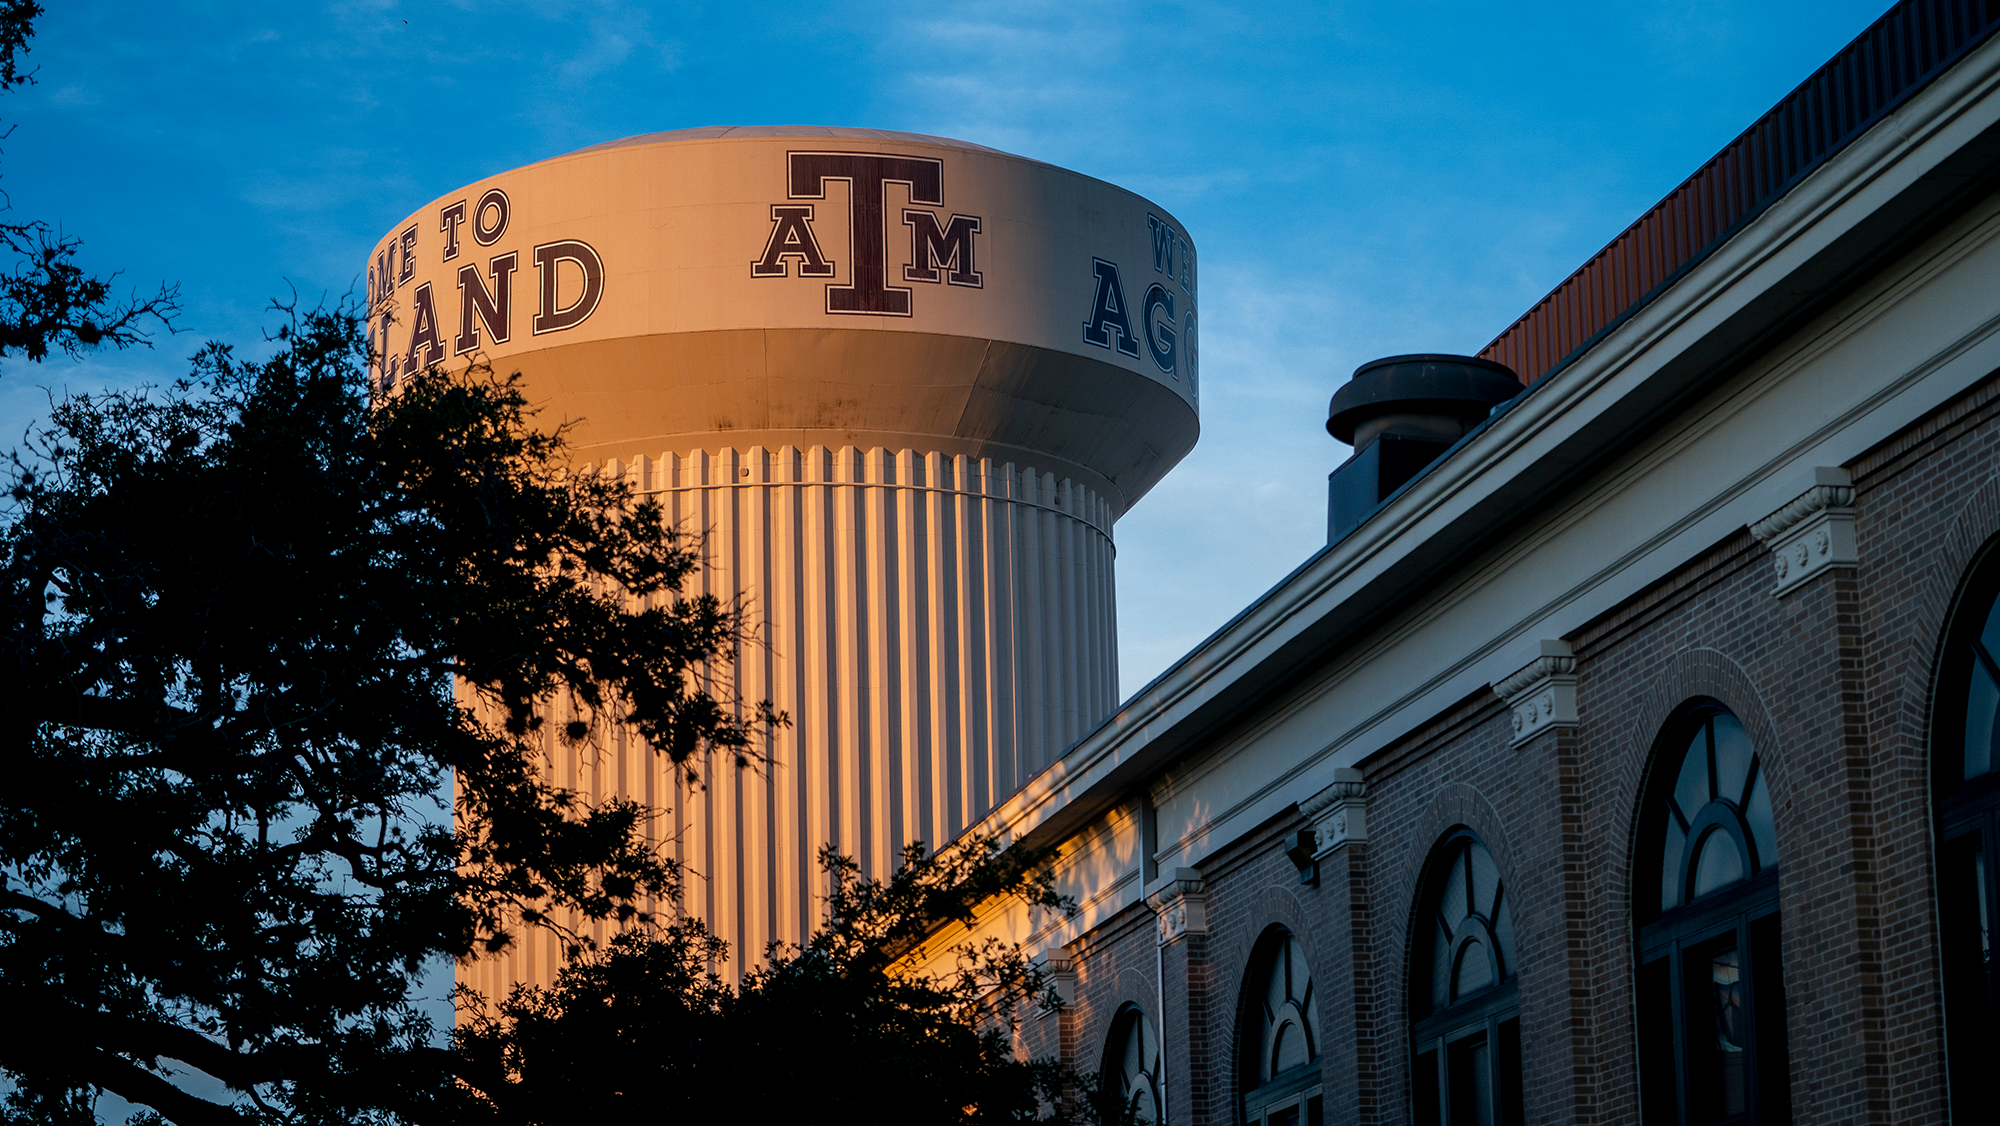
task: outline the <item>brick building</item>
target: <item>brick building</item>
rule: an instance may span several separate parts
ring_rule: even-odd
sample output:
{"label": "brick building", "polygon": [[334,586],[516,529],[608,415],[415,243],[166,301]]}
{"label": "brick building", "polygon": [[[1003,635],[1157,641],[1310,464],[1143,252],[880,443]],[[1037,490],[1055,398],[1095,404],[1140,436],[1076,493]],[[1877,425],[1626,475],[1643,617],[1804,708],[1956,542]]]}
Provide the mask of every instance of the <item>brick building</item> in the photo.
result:
{"label": "brick building", "polygon": [[[1001,909],[980,928],[1028,942],[1045,957],[1069,1003],[1025,1023],[1023,1047],[1092,1069],[1149,1119],[1181,1123],[1994,1122],[1991,939],[1996,907],[1994,710],[2000,703],[2000,552],[2000,38],[2000,4],[1938,0],[1899,5],[1481,353],[1528,385],[1490,408],[1469,387],[1495,370],[1469,358],[1413,357],[1366,369],[1335,413],[1362,449],[1330,479],[1330,543],[1085,737],[983,823],[1010,839],[1060,846],[1059,878],[1081,907],[1071,918]],[[1426,378],[1462,388],[1426,399]]]}

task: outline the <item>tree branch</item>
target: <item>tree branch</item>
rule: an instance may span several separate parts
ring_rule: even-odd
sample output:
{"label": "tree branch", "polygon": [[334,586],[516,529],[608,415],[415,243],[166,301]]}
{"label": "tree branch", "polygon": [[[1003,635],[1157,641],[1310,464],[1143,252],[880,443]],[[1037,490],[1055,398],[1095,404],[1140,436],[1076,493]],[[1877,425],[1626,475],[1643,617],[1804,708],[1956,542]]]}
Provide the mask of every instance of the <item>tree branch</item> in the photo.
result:
{"label": "tree branch", "polygon": [[150,1107],[178,1126],[244,1126],[246,1119],[235,1109],[190,1095],[165,1079],[123,1058],[102,1049],[88,1049],[76,1060],[88,1081],[133,1103]]}

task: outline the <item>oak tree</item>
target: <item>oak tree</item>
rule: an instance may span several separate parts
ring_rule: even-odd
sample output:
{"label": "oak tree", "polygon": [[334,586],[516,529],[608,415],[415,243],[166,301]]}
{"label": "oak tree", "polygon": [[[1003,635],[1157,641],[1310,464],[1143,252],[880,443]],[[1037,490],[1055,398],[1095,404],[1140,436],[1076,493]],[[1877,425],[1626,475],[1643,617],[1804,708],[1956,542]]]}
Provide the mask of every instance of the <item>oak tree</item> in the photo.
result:
{"label": "oak tree", "polygon": [[[71,398],[22,456],[0,526],[0,674],[11,698],[0,714],[0,1011],[33,1015],[34,1035],[0,1037],[14,1112],[38,1121],[86,1120],[91,1092],[106,1089],[179,1123],[233,1123],[258,1110],[293,1121],[346,1121],[367,1110],[428,1119],[455,1065],[411,999],[424,963],[504,946],[514,919],[549,926],[565,916],[642,923],[641,903],[671,893],[675,872],[644,838],[645,810],[626,802],[589,803],[541,769],[551,749],[601,724],[622,723],[679,765],[731,760],[780,715],[710,694],[694,671],[732,652],[740,622],[731,607],[678,593],[697,556],[653,505],[620,480],[570,471],[561,432],[535,429],[516,381],[474,371],[415,380],[389,402],[369,403],[359,320],[338,310],[298,316],[269,361],[242,361],[223,345],[202,350],[188,379],[161,391]],[[206,1099],[175,1075],[191,1067],[241,1096]],[[543,721],[557,703],[577,718],[556,731]]]}

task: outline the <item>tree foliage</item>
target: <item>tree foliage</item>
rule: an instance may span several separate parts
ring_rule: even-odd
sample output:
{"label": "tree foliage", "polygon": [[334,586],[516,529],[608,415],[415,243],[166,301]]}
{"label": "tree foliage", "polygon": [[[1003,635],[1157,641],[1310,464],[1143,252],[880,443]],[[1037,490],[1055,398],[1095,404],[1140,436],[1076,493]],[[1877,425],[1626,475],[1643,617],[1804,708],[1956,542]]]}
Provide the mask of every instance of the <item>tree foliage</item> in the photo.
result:
{"label": "tree foliage", "polygon": [[[420,380],[370,409],[357,319],[336,310],[299,317],[270,361],[244,362],[219,345],[201,351],[191,377],[165,392],[81,397],[59,404],[32,457],[20,457],[0,534],[0,669],[13,699],[0,718],[9,779],[0,790],[0,1011],[37,1014],[37,1035],[0,1037],[0,1068],[17,1078],[16,1109],[47,1121],[96,1086],[186,1123],[238,1121],[239,1111],[195,1096],[167,1075],[173,1062],[197,1068],[276,1113],[344,1120],[360,1103],[422,1117],[453,1064],[434,1049],[408,996],[425,960],[504,947],[510,918],[549,923],[553,912],[642,923],[645,898],[671,895],[676,872],[643,838],[646,809],[616,801],[591,806],[540,769],[550,748],[618,722],[682,765],[740,755],[758,726],[783,721],[764,707],[747,725],[692,672],[729,654],[740,624],[731,608],[676,592],[697,558],[657,509],[616,479],[569,472],[561,434],[534,430],[517,384],[475,371]],[[553,732],[542,720],[559,700],[576,720]],[[442,806],[455,784],[460,831]]]}
{"label": "tree foliage", "polygon": [[828,921],[804,947],[777,946],[732,988],[713,969],[725,951],[696,921],[622,934],[605,952],[573,962],[552,989],[519,988],[492,1012],[473,1010],[456,1035],[470,1102],[463,1119],[510,1126],[662,1115],[666,1120],[963,1126],[998,1123],[1098,1121],[1087,1086],[1054,1061],[1018,1059],[1010,1035],[1024,1003],[1044,1003],[1046,980],[1016,946],[993,940],[958,952],[956,970],[936,976],[922,972],[914,955],[923,941],[947,923],[971,921],[975,909],[993,898],[1015,896],[1042,907],[1070,909],[1051,889],[1041,854],[1000,852],[990,840],[971,839],[932,853],[912,844],[887,882],[859,878],[852,862],[828,849],[820,856],[832,879]]}
{"label": "tree foliage", "polygon": [[[552,783],[548,756],[622,724],[684,771],[742,768],[754,737],[786,717],[706,692],[700,667],[728,657],[742,626],[733,608],[678,592],[697,555],[623,479],[569,471],[562,433],[534,429],[517,382],[479,371],[434,373],[371,405],[358,320],[339,310],[297,317],[270,361],[247,362],[212,344],[188,379],[162,392],[79,397],[60,404],[30,455],[19,455],[0,531],[0,673],[15,690],[0,725],[10,778],[0,793],[0,1011],[34,1014],[35,1035],[0,1038],[0,1069],[14,1081],[7,1120],[88,1123],[94,1091],[110,1091],[185,1126],[263,1121],[529,1124],[654,1107],[810,1122],[982,1123],[1078,1120],[1091,1106],[1062,1067],[1017,1059],[1007,1030],[1043,982],[1017,948],[993,943],[966,952],[956,974],[924,976],[910,959],[929,935],[1000,896],[1058,908],[1040,857],[972,841],[934,853],[912,845],[894,876],[875,882],[829,851],[830,921],[803,947],[776,949],[729,987],[712,970],[728,953],[695,921],[641,908],[679,900],[679,869],[647,840],[648,809],[623,801],[594,804]],[[519,923],[554,928],[564,919],[611,920],[623,934],[604,951],[568,936],[574,961],[555,988],[465,1001],[465,1020],[447,1048],[411,998],[427,961],[504,949]]]}

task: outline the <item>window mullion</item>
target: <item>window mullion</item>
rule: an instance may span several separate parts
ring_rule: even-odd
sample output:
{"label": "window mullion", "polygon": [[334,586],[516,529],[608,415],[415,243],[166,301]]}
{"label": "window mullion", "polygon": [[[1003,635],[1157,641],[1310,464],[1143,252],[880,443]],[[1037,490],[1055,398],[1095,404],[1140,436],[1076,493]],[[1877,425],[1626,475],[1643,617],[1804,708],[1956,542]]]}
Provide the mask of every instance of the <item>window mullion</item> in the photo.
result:
{"label": "window mullion", "polygon": [[1685,956],[1682,942],[1675,941],[1668,952],[1669,995],[1674,1053],[1674,1075],[1677,1091],[1677,1108],[1678,1126],[1690,1126],[1692,1091],[1690,1043],[1685,1009],[1688,994],[1685,978]]}
{"label": "window mullion", "polygon": [[1493,1015],[1486,1020],[1483,1033],[1489,1062],[1486,1079],[1488,1105],[1492,1108],[1494,1121],[1499,1120],[1502,1110],[1499,1022]]}
{"label": "window mullion", "polygon": [[1714,801],[1718,795],[1718,775],[1715,749],[1714,720],[1711,716],[1703,725],[1704,741],[1706,747],[1709,800]]}
{"label": "window mullion", "polygon": [[1747,916],[1739,919],[1735,939],[1739,953],[1740,985],[1743,994],[1744,1086],[1746,1116],[1752,1123],[1760,1119],[1762,1059],[1764,1046],[1756,1032],[1760,1025],[1758,1006],[1758,984],[1761,974],[1757,948],[1753,945]]}
{"label": "window mullion", "polygon": [[[1980,846],[1985,854],[1986,907],[1987,942],[2000,935],[2000,840],[1996,840],[1995,828],[2000,826],[2000,811],[1988,810],[1980,830],[1981,835]],[[1989,1012],[2000,1011],[2000,974],[1995,974],[1989,964],[1986,976]]]}
{"label": "window mullion", "polygon": [[1470,842],[1460,844],[1459,850],[1464,873],[1465,898],[1467,917],[1476,914],[1476,893]]}
{"label": "window mullion", "polygon": [[2000,685],[2000,666],[1986,650],[1984,646],[1976,640],[1971,645],[1976,660],[1981,663],[1997,685]]}

